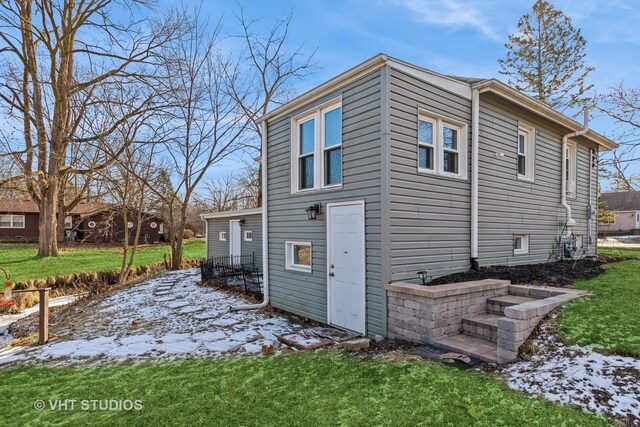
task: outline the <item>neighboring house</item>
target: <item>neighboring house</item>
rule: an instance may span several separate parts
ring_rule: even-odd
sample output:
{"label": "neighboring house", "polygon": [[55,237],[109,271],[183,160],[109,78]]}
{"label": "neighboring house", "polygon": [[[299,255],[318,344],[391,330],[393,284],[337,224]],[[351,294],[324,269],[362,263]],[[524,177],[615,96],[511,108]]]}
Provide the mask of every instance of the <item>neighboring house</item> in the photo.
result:
{"label": "neighboring house", "polygon": [[613,213],[615,219],[613,223],[599,224],[599,233],[608,233],[613,232],[615,233],[632,231],[640,229],[640,190],[633,192],[626,192],[604,193],[600,194],[600,200],[604,208]]}
{"label": "neighboring house", "polygon": [[563,145],[563,136],[581,129],[582,125],[494,79],[469,79],[442,75],[380,54],[281,106],[261,118],[265,227],[262,234],[266,242],[264,273],[272,306],[327,324],[369,335],[387,335],[387,300],[384,285],[393,282],[420,283],[419,272],[432,278],[488,265],[537,263],[566,256],[595,255],[597,177],[597,153],[614,148],[615,143],[591,130]]}
{"label": "neighboring house", "polygon": [[221,212],[205,214],[201,216],[206,225],[206,257],[223,257],[245,255],[252,255],[255,267],[261,272],[263,267],[262,248],[262,208]]}
{"label": "neighboring house", "polygon": [[[124,223],[119,208],[114,205],[100,202],[83,202],[74,207],[68,214],[64,221],[65,238],[69,240],[102,243],[123,241],[124,237]],[[0,199],[0,240],[37,241],[39,238],[39,210],[37,204],[31,200],[13,199]],[[163,233],[163,223],[161,219],[151,215],[145,214],[141,230],[139,243],[156,243],[160,241]],[[130,238],[131,242],[134,238],[133,231],[136,226],[136,212],[130,212],[131,217],[127,225],[132,231]]]}

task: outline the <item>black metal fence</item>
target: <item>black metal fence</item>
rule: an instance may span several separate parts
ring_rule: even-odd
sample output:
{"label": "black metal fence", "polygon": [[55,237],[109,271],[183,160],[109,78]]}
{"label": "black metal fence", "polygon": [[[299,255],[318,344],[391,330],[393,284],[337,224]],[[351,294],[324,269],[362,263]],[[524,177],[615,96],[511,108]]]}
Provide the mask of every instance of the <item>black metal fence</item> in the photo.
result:
{"label": "black metal fence", "polygon": [[262,277],[255,265],[254,253],[231,256],[210,257],[205,259],[201,262],[201,271],[202,281],[214,284],[221,287],[235,291],[240,291],[249,294],[259,296],[263,295],[262,282]]}

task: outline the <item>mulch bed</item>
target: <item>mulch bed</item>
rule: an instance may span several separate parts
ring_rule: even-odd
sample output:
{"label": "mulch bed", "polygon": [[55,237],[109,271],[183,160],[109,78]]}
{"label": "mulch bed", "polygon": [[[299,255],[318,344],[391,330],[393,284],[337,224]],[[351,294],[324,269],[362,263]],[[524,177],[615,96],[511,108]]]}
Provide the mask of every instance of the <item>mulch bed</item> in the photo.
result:
{"label": "mulch bed", "polygon": [[480,272],[470,271],[439,277],[430,282],[429,285],[437,285],[487,279],[496,279],[509,280],[514,284],[524,284],[563,287],[571,286],[576,279],[587,279],[595,277],[604,271],[603,265],[609,262],[623,261],[622,257],[600,255],[598,258],[584,259],[573,261],[560,261],[541,264],[510,266],[491,266],[481,267]]}

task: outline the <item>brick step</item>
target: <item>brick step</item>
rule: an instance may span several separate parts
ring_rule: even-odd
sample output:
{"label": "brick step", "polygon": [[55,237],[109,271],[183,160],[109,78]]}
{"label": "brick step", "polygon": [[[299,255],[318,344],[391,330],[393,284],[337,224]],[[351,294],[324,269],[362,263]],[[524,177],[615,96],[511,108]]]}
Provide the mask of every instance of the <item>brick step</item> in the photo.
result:
{"label": "brick step", "polygon": [[445,349],[451,351],[464,354],[470,357],[478,359],[484,362],[493,363],[497,363],[497,345],[489,340],[471,336],[466,334],[461,334],[457,335],[444,337],[435,341],[434,345]]}
{"label": "brick step", "polygon": [[515,305],[522,304],[528,302],[537,300],[537,298],[528,297],[516,295],[504,295],[502,296],[489,298],[486,300],[487,306],[487,312],[490,314],[495,314],[504,315],[504,308]]}
{"label": "brick step", "polygon": [[462,329],[463,333],[472,336],[479,338],[487,339],[493,342],[497,342],[497,320],[503,316],[497,314],[484,313],[472,315],[462,317]]}

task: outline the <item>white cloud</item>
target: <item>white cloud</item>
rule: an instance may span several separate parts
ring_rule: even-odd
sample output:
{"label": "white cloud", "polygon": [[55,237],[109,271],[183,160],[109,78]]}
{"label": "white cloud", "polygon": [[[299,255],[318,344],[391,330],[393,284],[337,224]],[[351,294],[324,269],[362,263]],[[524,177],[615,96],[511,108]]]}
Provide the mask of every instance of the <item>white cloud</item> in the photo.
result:
{"label": "white cloud", "polygon": [[[495,9],[485,6],[491,6],[489,2],[483,1],[481,2],[462,0],[392,0],[393,4],[404,7],[415,13],[418,20],[426,23],[456,28],[473,28],[480,32],[486,37],[498,41],[502,40],[495,30],[489,19],[490,13],[495,13]],[[478,8],[480,2],[485,10]]]}

